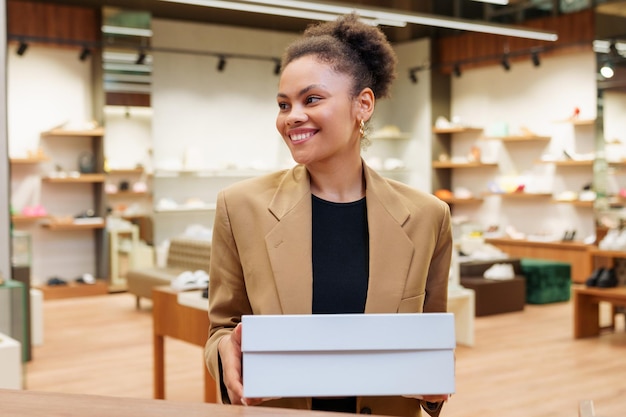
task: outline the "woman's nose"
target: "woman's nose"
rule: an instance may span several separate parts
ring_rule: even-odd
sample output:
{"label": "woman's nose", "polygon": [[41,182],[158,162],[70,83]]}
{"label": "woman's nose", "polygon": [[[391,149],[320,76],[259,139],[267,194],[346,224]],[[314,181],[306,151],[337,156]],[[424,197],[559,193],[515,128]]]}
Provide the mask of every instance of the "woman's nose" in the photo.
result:
{"label": "woman's nose", "polygon": [[307,120],[307,116],[305,112],[301,108],[297,107],[293,107],[289,113],[286,117],[285,121],[287,125],[293,125],[301,123]]}

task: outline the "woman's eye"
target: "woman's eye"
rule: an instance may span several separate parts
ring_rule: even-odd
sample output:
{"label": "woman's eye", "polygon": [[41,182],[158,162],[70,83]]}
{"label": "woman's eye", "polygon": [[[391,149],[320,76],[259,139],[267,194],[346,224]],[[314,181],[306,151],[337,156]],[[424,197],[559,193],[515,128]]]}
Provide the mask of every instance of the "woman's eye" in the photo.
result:
{"label": "woman's eye", "polygon": [[279,102],[278,105],[279,109],[282,110],[286,110],[288,108],[288,104],[283,102]]}
{"label": "woman's eye", "polygon": [[320,99],[320,97],[312,96],[310,96],[306,98],[306,103],[309,104],[315,103],[319,101]]}

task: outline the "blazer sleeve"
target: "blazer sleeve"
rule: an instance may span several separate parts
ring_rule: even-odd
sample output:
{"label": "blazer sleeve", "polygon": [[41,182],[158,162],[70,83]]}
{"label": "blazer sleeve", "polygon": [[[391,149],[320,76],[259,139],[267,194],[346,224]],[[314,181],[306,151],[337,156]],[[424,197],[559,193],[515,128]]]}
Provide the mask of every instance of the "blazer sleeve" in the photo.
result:
{"label": "blazer sleeve", "polygon": [[231,219],[229,215],[226,195],[224,191],[218,193],[213,233],[209,277],[209,337],[205,346],[205,362],[211,375],[217,383],[219,391],[218,398],[224,402],[228,402],[228,396],[224,388],[218,351],[217,347],[220,339],[231,332],[241,320],[242,315],[251,314],[252,310],[247,295],[240,259],[231,226]]}

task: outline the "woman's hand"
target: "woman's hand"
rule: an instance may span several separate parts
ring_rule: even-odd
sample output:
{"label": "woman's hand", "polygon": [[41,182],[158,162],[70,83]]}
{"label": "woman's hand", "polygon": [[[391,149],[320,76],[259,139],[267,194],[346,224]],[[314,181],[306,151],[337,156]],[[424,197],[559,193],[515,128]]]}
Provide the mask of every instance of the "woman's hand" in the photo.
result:
{"label": "woman's hand", "polygon": [[426,401],[432,403],[440,402],[444,402],[448,400],[450,396],[449,394],[442,394],[438,395],[402,395],[407,398],[411,398]]}
{"label": "woman's hand", "polygon": [[242,366],[241,337],[242,329],[242,325],[240,322],[229,335],[222,337],[218,345],[218,349],[222,366],[222,376],[231,404],[237,405],[241,404],[246,405],[258,405],[266,399],[252,399],[243,397]]}

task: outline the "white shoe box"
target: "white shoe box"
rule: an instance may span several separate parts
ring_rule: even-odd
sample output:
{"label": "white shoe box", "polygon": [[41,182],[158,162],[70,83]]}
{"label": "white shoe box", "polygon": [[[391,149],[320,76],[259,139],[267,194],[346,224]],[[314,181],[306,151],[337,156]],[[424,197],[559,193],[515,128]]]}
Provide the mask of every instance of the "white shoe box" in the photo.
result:
{"label": "white shoe box", "polygon": [[1,333],[0,334],[0,389],[22,389],[22,371],[21,348],[21,343]]}
{"label": "white shoe box", "polygon": [[328,315],[273,315],[243,316],[242,322],[243,384],[245,398],[408,395],[433,394],[452,394],[455,390],[454,349],[455,345],[454,315],[450,313],[425,313],[421,314],[350,314]]}

